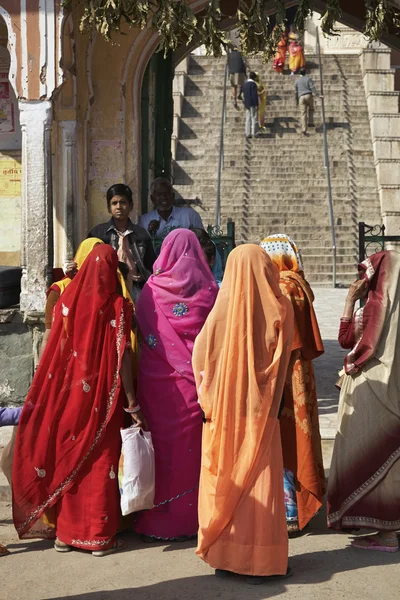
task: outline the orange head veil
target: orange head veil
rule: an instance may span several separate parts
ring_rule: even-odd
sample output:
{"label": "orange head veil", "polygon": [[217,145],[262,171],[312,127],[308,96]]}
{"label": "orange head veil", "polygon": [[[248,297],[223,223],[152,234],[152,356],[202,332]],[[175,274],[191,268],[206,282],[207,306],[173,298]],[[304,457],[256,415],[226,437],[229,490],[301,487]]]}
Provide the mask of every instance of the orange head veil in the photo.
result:
{"label": "orange head veil", "polygon": [[293,324],[293,314],[290,304],[280,291],[278,270],[261,247],[250,243],[236,248],[229,255],[222,285],[214,307],[195,343],[193,355],[193,364],[200,404],[207,419],[211,421],[211,436],[207,444],[203,444],[203,464],[209,473],[215,501],[211,514],[207,516],[206,534],[198,552],[201,556],[215,540],[231,518],[242,497],[254,483],[261,465],[268,454],[273,433],[278,424],[277,416],[291,349],[291,335]]}

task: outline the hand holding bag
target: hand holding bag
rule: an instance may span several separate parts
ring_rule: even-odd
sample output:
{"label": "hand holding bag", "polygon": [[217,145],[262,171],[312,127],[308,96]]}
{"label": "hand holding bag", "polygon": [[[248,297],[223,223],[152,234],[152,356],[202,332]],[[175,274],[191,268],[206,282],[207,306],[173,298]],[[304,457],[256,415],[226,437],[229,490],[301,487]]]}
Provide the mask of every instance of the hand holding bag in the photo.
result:
{"label": "hand holding bag", "polygon": [[154,449],[150,432],[145,431],[133,424],[132,426],[126,429],[121,429],[122,449],[119,467],[119,483],[121,498],[121,511],[124,516],[141,510],[150,509],[154,506],[155,476]]}

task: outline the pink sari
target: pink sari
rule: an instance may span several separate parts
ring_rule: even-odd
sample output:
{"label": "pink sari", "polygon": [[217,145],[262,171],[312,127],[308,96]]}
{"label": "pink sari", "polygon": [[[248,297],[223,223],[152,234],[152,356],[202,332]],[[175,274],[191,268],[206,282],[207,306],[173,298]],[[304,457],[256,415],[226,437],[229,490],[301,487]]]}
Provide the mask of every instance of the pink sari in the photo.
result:
{"label": "pink sari", "polygon": [[136,316],[143,341],[138,374],[138,400],[147,418],[155,449],[156,479],[155,508],[139,514],[135,524],[135,531],[159,539],[170,539],[195,535],[198,529],[197,508],[201,453],[202,415],[198,402],[192,364],[193,344],[214,304],[218,292],[218,288],[196,236],[189,230],[180,229],[172,232],[164,240],[159,257],[154,265],[154,273],[145,284],[136,307]]}

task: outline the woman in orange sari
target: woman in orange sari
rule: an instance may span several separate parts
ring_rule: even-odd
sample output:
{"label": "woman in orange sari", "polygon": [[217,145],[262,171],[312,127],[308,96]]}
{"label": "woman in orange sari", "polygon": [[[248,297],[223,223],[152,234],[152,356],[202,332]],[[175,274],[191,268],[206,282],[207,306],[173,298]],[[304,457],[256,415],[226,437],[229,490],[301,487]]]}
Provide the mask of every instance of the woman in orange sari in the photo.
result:
{"label": "woman in orange sari", "polygon": [[287,49],[288,43],[288,35],[286,30],[282,36],[278,44],[277,50],[273,64],[273,68],[277,73],[283,74],[286,58]]}
{"label": "woman in orange sari", "polygon": [[325,490],[325,482],[319,426],[317,398],[312,360],[321,355],[324,350],[313,305],[314,295],[304,276],[301,256],[293,240],[284,234],[276,234],[264,239],[261,245],[280,271],[280,287],[282,292],[290,301],[294,310],[294,332],[291,356],[284,393],[284,406],[280,419],[285,475],[285,499],[288,534],[294,534],[303,529],[321,507]]}
{"label": "woman in orange sari", "polygon": [[279,290],[279,272],[261,248],[250,243],[234,249],[229,256],[222,285],[214,307],[195,342],[193,357],[193,366],[200,404],[204,414],[199,502],[199,529],[197,554],[216,570],[216,576],[224,576],[234,573],[247,575],[250,583],[261,583],[267,578],[286,577],[292,575],[288,565],[288,541],[285,519],[283,488],[283,466],[278,415],[290,353],[293,324],[293,311],[288,301]]}

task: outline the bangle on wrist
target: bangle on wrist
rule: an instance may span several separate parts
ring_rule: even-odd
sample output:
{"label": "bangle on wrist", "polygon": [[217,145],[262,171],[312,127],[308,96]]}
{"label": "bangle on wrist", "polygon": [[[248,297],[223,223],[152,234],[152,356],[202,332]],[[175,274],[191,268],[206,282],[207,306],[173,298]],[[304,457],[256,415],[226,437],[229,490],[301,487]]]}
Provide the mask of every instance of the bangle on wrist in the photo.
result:
{"label": "bangle on wrist", "polygon": [[136,406],[126,408],[125,406],[123,410],[129,414],[134,414],[140,411],[141,410],[140,405],[137,404]]}

